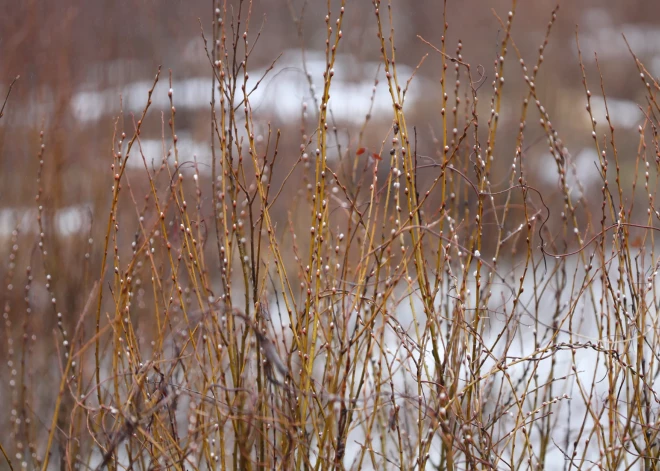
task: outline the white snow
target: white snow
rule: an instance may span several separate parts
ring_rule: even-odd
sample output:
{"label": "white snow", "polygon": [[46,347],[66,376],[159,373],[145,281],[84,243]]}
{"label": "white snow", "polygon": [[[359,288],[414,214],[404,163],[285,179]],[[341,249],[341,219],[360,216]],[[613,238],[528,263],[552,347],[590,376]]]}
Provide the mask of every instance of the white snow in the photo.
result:
{"label": "white snow", "polygon": [[[253,70],[248,65],[249,77],[247,81],[248,100],[256,118],[288,120],[300,119],[305,102],[308,113],[314,113],[319,107],[324,83],[323,74],[326,69],[325,53],[307,52],[304,63],[301,50],[287,50],[276,62],[273,69],[266,74],[269,66]],[[346,122],[362,122],[369,111],[373,99],[372,114],[378,116],[392,114],[392,101],[383,67],[377,62],[362,62],[350,54],[338,54],[334,67],[329,105],[333,119]],[[99,91],[86,87],[76,92],[71,101],[72,114],[82,122],[94,121],[119,112],[121,95],[125,112],[140,113],[146,104],[148,91],[153,83],[150,79],[131,83],[123,87],[114,87]],[[175,107],[179,109],[194,110],[210,109],[211,95],[211,77],[195,77],[175,80],[172,87]],[[411,83],[405,100],[409,103],[422,99],[425,87],[430,88],[431,82],[417,75]],[[168,86],[160,84],[156,89],[152,98],[152,108],[160,111],[169,110]],[[413,75],[413,69],[404,65],[397,65],[397,76],[402,89],[406,88],[406,81]],[[243,97],[239,81],[235,106],[241,104]],[[374,85],[376,77],[379,81],[374,94]],[[311,78],[311,85],[306,74]]]}
{"label": "white snow", "polygon": [[[12,208],[0,208],[0,237],[10,237],[13,231],[18,227],[19,234],[38,234],[39,228],[37,221],[37,217],[38,213],[36,207],[16,207]],[[53,220],[54,227],[54,233],[64,237],[87,231],[91,222],[91,208],[87,205],[71,205],[56,210]]]}

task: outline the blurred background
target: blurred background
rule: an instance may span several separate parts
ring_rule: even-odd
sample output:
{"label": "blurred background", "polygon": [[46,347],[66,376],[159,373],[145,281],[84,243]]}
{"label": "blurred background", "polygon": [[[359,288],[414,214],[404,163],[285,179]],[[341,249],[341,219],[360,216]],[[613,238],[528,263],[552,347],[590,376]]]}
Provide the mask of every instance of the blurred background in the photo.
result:
{"label": "blurred background", "polygon": [[[40,132],[44,130],[46,168],[44,182],[47,210],[56,212],[57,230],[67,235],[86,229],[87,206],[95,212],[110,196],[107,181],[101,186],[98,179],[109,177],[113,131],[133,131],[132,115],[140,113],[146,101],[146,94],[159,65],[166,74],[171,70],[181,152],[208,164],[210,157],[210,132],[209,127],[211,70],[200,31],[211,37],[212,5],[208,0],[34,1],[0,3],[0,88],[3,98],[12,79],[20,74],[0,123],[0,237],[9,237],[19,218],[33,210]],[[578,59],[575,34],[577,26],[590,85],[595,96],[601,95],[593,54],[598,53],[612,119],[624,148],[634,149],[637,141],[626,142],[626,132],[637,128],[643,117],[636,103],[645,93],[623,35],[652,74],[660,74],[660,3],[638,0],[580,0],[561,3],[537,84],[538,95],[568,149],[586,187],[600,180],[592,165],[595,160]],[[303,102],[313,106],[302,62],[302,47],[306,52],[307,70],[316,84],[323,80],[326,3],[318,0],[254,1],[247,37],[254,47],[248,66],[252,85],[273,65],[251,100],[256,120],[283,130],[284,142],[297,152]],[[442,2],[432,0],[394,1],[394,28],[400,77],[407,80],[422,58],[429,53],[412,82],[405,115],[417,128],[420,154],[433,155],[432,133],[440,128],[440,57],[417,36],[439,47],[442,33]],[[334,92],[330,104],[334,120],[349,143],[368,112],[375,77],[382,76],[373,100],[372,121],[391,124],[390,98],[378,64],[381,59],[372,2],[354,2],[347,9]],[[503,33],[496,15],[505,20],[511,3],[505,1],[447,1],[447,51],[453,54],[460,39],[464,62],[484,66],[483,106],[492,92],[493,65]],[[528,65],[535,63],[554,4],[550,2],[518,2],[512,37]],[[499,137],[503,149],[512,149],[525,87],[514,51],[509,50]],[[146,157],[162,158],[160,113],[169,108],[166,79],[156,89],[151,118],[142,137]],[[528,168],[542,173],[540,184],[555,185],[557,176],[548,173],[555,163],[544,161],[543,133],[532,126],[526,138]],[[604,121],[603,101],[596,99],[593,108],[600,126]],[[378,147],[385,134],[374,132],[372,144]],[[229,1],[228,15],[239,4]]]}
{"label": "blurred background", "polygon": [[[158,166],[168,151],[169,74],[177,113],[177,134],[181,161],[197,161],[209,202],[211,153],[210,111],[212,72],[201,31],[210,41],[214,11],[210,0],[96,0],[18,1],[0,0],[0,105],[13,79],[18,75],[0,122],[0,279],[7,280],[0,288],[7,332],[25,319],[23,314],[47,308],[50,291],[56,292],[61,311],[71,324],[81,310],[90,288],[88,273],[97,274],[111,198],[113,143],[123,131],[131,136],[159,66],[164,70],[140,139],[146,162]],[[574,172],[568,183],[582,183],[576,190],[600,205],[601,186],[576,44],[577,31],[593,101],[591,106],[602,137],[607,132],[600,80],[595,58],[597,53],[620,157],[622,181],[632,186],[639,140],[638,126],[644,124],[645,89],[625,40],[654,77],[660,75],[660,3],[646,0],[575,0],[561,2],[536,84],[538,96],[567,149]],[[295,162],[315,125],[315,98],[324,80],[327,2],[318,0],[255,0],[247,30],[251,52],[248,64],[250,89],[258,85],[250,99],[261,143],[269,127],[282,130],[280,149],[282,173]],[[363,144],[379,150],[392,123],[391,101],[384,76],[372,2],[355,0],[347,5],[330,105],[333,124],[337,129],[329,158],[340,159],[357,148],[357,137],[368,114]],[[444,5],[438,0],[393,0],[392,12],[400,84],[412,78],[404,107],[409,126],[416,129],[419,155],[435,157],[441,128],[440,56],[419,37],[440,48]],[[460,40],[462,60],[472,66],[474,81],[479,83],[480,104],[488,117],[495,61],[503,33],[498,17],[505,21],[512,4],[503,0],[447,0],[447,53],[454,56]],[[508,49],[493,178],[495,188],[506,189],[520,121],[521,103],[528,90],[514,49]],[[537,110],[532,107],[527,124],[524,154],[528,182],[542,191],[549,205],[559,193],[557,167],[548,150]],[[513,40],[530,69],[536,61],[555,3],[543,1],[519,1],[512,29]],[[51,334],[56,318],[40,319],[34,339],[35,356],[52,354]],[[39,229],[35,199],[41,187],[46,244],[52,252],[43,271],[38,255]],[[145,174],[141,157],[133,155],[128,176]],[[288,216],[285,196],[272,212],[285,225]],[[136,195],[148,194],[146,178],[131,178]],[[0,360],[13,348],[10,335],[0,345]],[[238,1],[227,2],[227,16],[237,15]],[[455,77],[453,67],[448,70],[449,88],[453,90]],[[14,368],[1,361],[0,378]],[[59,282],[49,287],[46,270]],[[334,19],[340,3],[331,1]],[[290,184],[285,190],[294,193],[301,188]],[[283,180],[283,173],[274,179],[274,187]]]}

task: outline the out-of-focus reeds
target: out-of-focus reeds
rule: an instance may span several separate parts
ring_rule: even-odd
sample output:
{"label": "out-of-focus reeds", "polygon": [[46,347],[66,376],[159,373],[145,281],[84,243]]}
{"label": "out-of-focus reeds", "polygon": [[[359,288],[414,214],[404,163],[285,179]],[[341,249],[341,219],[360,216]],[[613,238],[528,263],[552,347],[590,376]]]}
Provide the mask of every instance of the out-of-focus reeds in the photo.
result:
{"label": "out-of-focus reeds", "polygon": [[[101,196],[106,212],[86,216],[84,230],[71,236],[58,233],[56,219],[61,166],[50,158],[52,138],[35,123],[37,165],[33,183],[36,235],[26,230],[24,217],[9,237],[3,292],[3,350],[8,373],[0,388],[4,403],[1,469],[237,469],[656,469],[660,457],[657,380],[660,353],[656,194],[660,157],[658,83],[631,49],[630,71],[640,75],[645,102],[634,155],[623,155],[607,103],[607,76],[587,74],[576,32],[586,111],[591,121],[599,191],[585,189],[571,155],[537,85],[558,9],[548,10],[548,26],[535,58],[525,61],[515,39],[516,1],[507,15],[494,17],[502,26],[494,65],[473,64],[464,58],[463,43],[449,44],[445,37],[452,18],[438,18],[443,34],[439,44],[418,36],[426,55],[439,58],[437,112],[425,130],[408,123],[407,91],[416,78],[397,74],[396,3],[371,2],[375,39],[392,107],[380,136],[370,112],[344,145],[332,116],[333,80],[345,19],[353,5],[310,4],[308,15],[325,14],[325,66],[322,89],[309,92],[317,99],[300,107],[300,122],[281,130],[256,119],[250,95],[262,82],[249,81],[252,53],[261,38],[252,18],[252,2],[213,1],[213,30],[200,32],[212,91],[206,126],[211,157],[210,169],[178,149],[176,80],[158,70],[139,117],[117,117]],[[544,140],[558,182],[552,192],[531,183],[527,147]],[[508,81],[521,83],[517,126],[504,147],[499,120]],[[144,128],[161,129],[162,162],[151,162],[142,149]],[[168,91],[169,111],[160,115],[150,110],[153,94]],[[597,123],[593,101],[596,88],[604,101],[607,123]],[[417,141],[423,133],[435,147],[432,155],[421,155]],[[11,91],[20,81],[10,85],[1,110],[12,106]]]}

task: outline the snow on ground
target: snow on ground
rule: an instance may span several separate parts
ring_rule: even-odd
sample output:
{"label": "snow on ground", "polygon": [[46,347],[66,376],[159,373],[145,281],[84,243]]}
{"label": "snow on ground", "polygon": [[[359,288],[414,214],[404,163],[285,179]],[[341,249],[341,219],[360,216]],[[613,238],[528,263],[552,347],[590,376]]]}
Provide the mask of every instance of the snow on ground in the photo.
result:
{"label": "snow on ground", "polygon": [[[55,213],[53,220],[54,228],[54,233],[61,236],[68,236],[89,231],[92,213],[91,207],[84,205],[73,205],[58,209]],[[17,207],[11,208],[0,208],[0,237],[10,237],[13,231],[18,228],[19,234],[38,234],[39,228],[37,221],[37,209],[33,208]]]}
{"label": "snow on ground", "polygon": [[[285,120],[300,119],[304,102],[309,110],[318,109],[323,88],[323,75],[326,69],[325,53],[307,52],[304,56],[300,50],[286,50],[275,63],[272,70],[268,71],[270,65],[253,70],[248,67],[247,89],[249,93],[249,101],[255,116]],[[373,104],[372,114],[392,113],[392,101],[382,65],[377,62],[364,62],[350,54],[338,54],[335,64],[329,106],[335,120],[351,123],[361,123]],[[152,79],[130,83],[122,87],[113,87],[98,91],[87,87],[75,93],[71,102],[72,113],[79,121],[88,123],[119,112],[121,96],[125,112],[139,113],[145,107],[148,91],[153,84]],[[172,89],[174,102],[177,109],[192,110],[210,109],[211,95],[211,75],[204,77],[192,77],[174,81]],[[431,85],[430,81],[417,75],[411,83],[406,99],[410,102],[422,99],[424,88]],[[161,83],[157,87],[152,98],[152,108],[163,111],[169,109],[168,87]],[[404,65],[396,65],[400,88],[405,89],[407,80],[413,75],[413,69]],[[242,103],[241,82],[238,87],[234,106]],[[374,91],[376,77],[379,81]]]}

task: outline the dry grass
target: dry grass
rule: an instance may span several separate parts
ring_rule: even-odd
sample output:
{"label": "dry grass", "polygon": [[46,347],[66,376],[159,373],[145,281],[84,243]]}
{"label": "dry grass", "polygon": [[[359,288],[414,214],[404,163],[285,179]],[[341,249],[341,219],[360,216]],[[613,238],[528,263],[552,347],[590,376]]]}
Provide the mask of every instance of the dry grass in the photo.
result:
{"label": "dry grass", "polygon": [[[342,147],[330,113],[335,61],[347,3],[327,12],[325,85],[298,124],[282,131],[254,121],[247,82],[254,37],[251,2],[241,1],[236,10],[217,0],[212,31],[203,32],[214,98],[209,108],[208,133],[213,158],[210,178],[177,149],[177,85],[158,71],[141,115],[132,122],[116,119],[108,186],[113,192],[104,220],[94,220],[87,234],[61,241],[44,206],[50,190],[49,135],[40,132],[35,192],[39,233],[34,245],[15,228],[3,283],[7,379],[0,388],[8,430],[0,440],[6,469],[478,469],[657,469],[660,456],[657,381],[660,365],[658,257],[655,233],[660,215],[655,205],[660,156],[658,84],[631,51],[646,99],[634,156],[618,152],[615,126],[594,121],[591,86],[606,98],[606,77],[582,75],[602,188],[598,193],[583,190],[569,154],[535,84],[558,10],[548,11],[549,23],[533,66],[524,61],[511,33],[516,7],[500,20],[502,32],[494,67],[465,62],[461,45],[435,44],[418,37],[430,55],[439,55],[442,65],[437,84],[443,97],[428,131],[436,147],[433,157],[418,154],[418,130],[406,123],[405,80],[397,74],[394,22],[397,6],[373,1],[376,39],[392,102],[391,123],[376,146],[365,137],[373,119],[368,115],[347,147]],[[556,166],[559,187],[549,193],[530,184],[526,148],[541,131]],[[503,92],[510,79],[524,77],[514,149],[502,148],[498,131]],[[142,126],[162,126],[163,149],[172,148],[170,158],[154,168],[141,149]],[[150,114],[151,95],[169,87],[170,116]],[[144,171],[127,170],[128,160],[144,161]],[[9,295],[23,285],[24,302]],[[284,149],[283,141],[299,143],[297,150]],[[2,109],[13,106],[9,92]]]}

